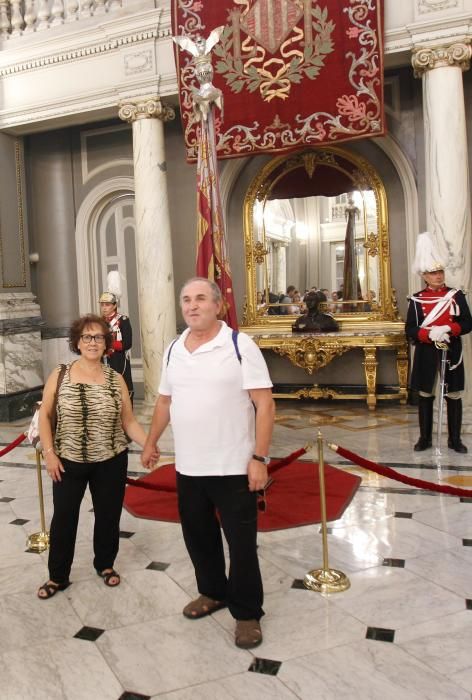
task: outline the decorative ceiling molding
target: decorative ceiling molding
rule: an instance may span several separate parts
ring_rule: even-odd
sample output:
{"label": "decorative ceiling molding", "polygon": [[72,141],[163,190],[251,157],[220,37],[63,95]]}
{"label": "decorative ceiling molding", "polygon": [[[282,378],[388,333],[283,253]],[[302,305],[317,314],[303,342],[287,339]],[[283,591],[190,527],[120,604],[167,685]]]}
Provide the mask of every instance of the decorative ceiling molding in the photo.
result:
{"label": "decorative ceiling molding", "polygon": [[417,12],[419,15],[433,12],[444,11],[450,9],[454,9],[459,7],[459,0],[417,0]]}
{"label": "decorative ceiling molding", "polygon": [[126,46],[136,44],[154,39],[160,39],[170,36],[170,27],[162,30],[155,29],[142,31],[108,40],[104,42],[93,44],[62,52],[57,52],[44,56],[19,63],[14,63],[0,68],[0,78],[16,74],[87,58],[119,49]]}

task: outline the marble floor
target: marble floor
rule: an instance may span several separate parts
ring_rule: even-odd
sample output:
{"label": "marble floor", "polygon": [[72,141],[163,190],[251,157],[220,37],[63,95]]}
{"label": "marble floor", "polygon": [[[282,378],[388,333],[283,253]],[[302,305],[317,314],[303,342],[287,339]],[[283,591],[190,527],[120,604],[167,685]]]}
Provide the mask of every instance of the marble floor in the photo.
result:
{"label": "marble floor", "polygon": [[[36,589],[47,577],[47,554],[26,551],[27,536],[40,530],[36,468],[33,448],[24,444],[0,459],[0,697],[4,700],[109,700],[147,698],[166,700],[332,700],[364,698],[384,700],[471,699],[472,691],[472,436],[468,436],[471,455],[459,455],[445,448],[440,460],[430,451],[415,454],[411,449],[417,433],[415,408],[383,403],[372,413],[361,404],[279,402],[271,455],[279,458],[315,439],[319,429],[327,440],[414,477],[471,488],[471,497],[458,498],[411,488],[353,466],[326,448],[325,461],[361,475],[363,483],[341,520],[328,524],[329,564],[349,576],[351,588],[328,596],[304,589],[300,582],[309,570],[322,566],[322,544],[319,524],[259,535],[259,550],[265,590],[264,642],[251,652],[233,646],[233,621],[226,609],[199,621],[186,620],[180,612],[197,590],[178,525],[138,519],[123,511],[121,547],[116,564],[123,581],[117,589],[106,588],[93,570],[91,548],[92,513],[89,497],[84,500],[70,588],[47,601],[37,600]],[[26,428],[26,423],[0,424],[0,446],[6,445]],[[47,523],[51,512],[51,486],[43,476]],[[161,444],[168,462],[172,457],[172,436],[168,430]],[[132,475],[140,471],[138,449],[132,449],[129,468]]]}

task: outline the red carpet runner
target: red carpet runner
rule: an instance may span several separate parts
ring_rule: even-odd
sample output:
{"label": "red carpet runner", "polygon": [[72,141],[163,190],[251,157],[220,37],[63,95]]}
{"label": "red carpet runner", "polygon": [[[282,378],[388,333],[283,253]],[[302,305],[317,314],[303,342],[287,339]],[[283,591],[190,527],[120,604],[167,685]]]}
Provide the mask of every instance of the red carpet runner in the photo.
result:
{"label": "red carpet runner", "polygon": [[[266,493],[267,506],[265,512],[259,511],[258,524],[259,531],[269,531],[306,525],[320,522],[320,510],[318,465],[310,461],[297,461],[284,468],[276,471],[273,476],[274,480]],[[136,517],[173,522],[179,522],[175,484],[175,470],[173,464],[161,467],[138,481],[164,489],[154,490],[128,486],[126,490],[124,505],[127,511]],[[340,518],[355,494],[362,478],[325,464],[325,477],[327,500],[327,520],[332,521]]]}

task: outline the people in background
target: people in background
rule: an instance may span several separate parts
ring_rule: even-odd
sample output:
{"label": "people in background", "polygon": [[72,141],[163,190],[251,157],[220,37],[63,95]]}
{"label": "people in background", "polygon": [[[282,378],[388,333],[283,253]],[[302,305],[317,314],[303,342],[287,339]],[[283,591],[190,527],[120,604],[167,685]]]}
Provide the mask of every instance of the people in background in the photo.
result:
{"label": "people in background", "polygon": [[301,313],[304,307],[299,290],[295,290],[293,294],[292,301],[293,303],[287,307],[288,309],[288,313],[297,315]]}
{"label": "people in background", "polygon": [[128,389],[131,400],[133,400],[134,390],[131,369],[130,351],[132,346],[132,328],[129,318],[125,315],[118,312],[118,295],[112,292],[108,291],[102,294],[99,299],[101,315],[108,324],[112,337],[112,343],[104,359],[110,367],[123,376]]}
{"label": "people in background", "polygon": [[287,287],[286,294],[282,293],[279,298],[279,303],[281,304],[280,309],[280,314],[286,315],[290,313],[289,306],[293,302],[293,297],[296,291],[295,285],[290,285]]}
{"label": "people in background", "polygon": [[338,313],[342,311],[342,304],[338,303],[338,293],[335,289],[331,293],[327,308],[330,314],[331,313]]}
{"label": "people in background", "polygon": [[462,413],[462,401],[461,397],[465,380],[461,336],[470,333],[472,329],[472,317],[464,294],[461,290],[445,286],[445,262],[440,258],[429,232],[418,235],[413,272],[421,274],[426,286],[410,298],[405,328],[407,338],[414,342],[415,350],[410,382],[411,388],[419,392],[418,409],[420,436],[414,447],[414,451],[423,451],[432,446],[433,406],[438,373],[445,351],[446,355],[444,383],[443,389],[446,397],[448,430],[448,447],[459,453],[467,453],[467,448],[461,441]]}
{"label": "people in background", "polygon": [[366,311],[372,311],[373,308],[376,304],[376,292],[373,290],[368,290],[364,296],[365,302],[367,302],[363,305],[363,309]]}

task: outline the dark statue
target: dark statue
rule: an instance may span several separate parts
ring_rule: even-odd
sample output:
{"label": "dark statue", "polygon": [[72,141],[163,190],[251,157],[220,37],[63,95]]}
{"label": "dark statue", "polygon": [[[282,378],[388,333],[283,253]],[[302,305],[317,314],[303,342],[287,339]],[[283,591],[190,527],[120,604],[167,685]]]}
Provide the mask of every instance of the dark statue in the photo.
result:
{"label": "dark statue", "polygon": [[310,292],[305,296],[304,301],[307,307],[308,311],[297,319],[293,325],[291,330],[298,332],[333,332],[339,330],[339,325],[331,315],[330,315],[319,310],[320,304],[326,304],[327,300],[326,295],[320,291],[315,292]]}

